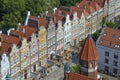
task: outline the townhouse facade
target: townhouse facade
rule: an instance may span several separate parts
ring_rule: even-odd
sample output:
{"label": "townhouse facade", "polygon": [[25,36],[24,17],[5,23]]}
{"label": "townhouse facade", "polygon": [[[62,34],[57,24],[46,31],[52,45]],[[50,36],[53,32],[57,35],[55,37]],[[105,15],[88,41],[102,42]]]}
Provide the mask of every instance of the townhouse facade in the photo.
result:
{"label": "townhouse facade", "polygon": [[70,21],[72,22],[71,25],[71,34],[72,32],[71,36],[72,34],[71,41],[71,45],[74,46],[79,43],[79,33],[80,35],[79,31],[80,29],[79,24],[79,20],[77,16],[77,12],[74,12],[72,16],[74,18]]}
{"label": "townhouse facade", "polygon": [[50,59],[52,59],[55,54],[56,56],[56,28],[52,18],[48,19],[49,21],[47,31],[47,43],[48,55],[48,59],[52,60]]}
{"label": "townhouse facade", "polygon": [[99,57],[98,64],[99,65],[98,69],[99,71],[103,71],[104,72],[115,76],[119,76],[120,74],[120,67],[119,69],[120,65],[120,60],[119,62],[120,58],[119,59],[120,55],[119,52],[120,54],[119,45],[120,40],[119,35],[120,37],[120,32],[119,30],[106,27],[102,30],[101,34],[96,42],[96,46],[99,53]]}
{"label": "townhouse facade", "polygon": [[0,79],[5,80],[6,80],[7,73],[8,74],[10,74],[10,65],[9,58],[5,52],[1,55],[0,55],[2,59],[1,61],[0,68]]}
{"label": "townhouse facade", "polygon": [[29,42],[30,52],[30,72],[37,73],[35,72],[39,71],[39,65],[38,58],[39,60],[38,54],[39,50],[38,52],[38,42],[37,35],[34,33],[32,33],[31,37],[31,41]]}
{"label": "townhouse facade", "polygon": [[[10,35],[9,33],[8,36],[15,37],[13,42],[8,42],[12,40],[10,40],[8,41],[9,38],[8,37],[4,37],[4,41],[1,46],[5,47],[5,49],[1,48],[0,50],[1,54],[3,54],[3,50],[8,55],[10,62],[10,72],[12,79],[16,80],[21,79],[28,79],[30,78],[32,73],[36,73],[40,68],[41,67],[47,67],[47,58],[52,60],[52,56],[57,54],[58,55],[62,55],[60,54],[64,53],[64,49],[67,49],[70,45],[74,45],[78,44],[81,40],[85,39],[89,33],[93,33],[100,29],[101,27],[102,18],[106,16],[107,16],[108,21],[114,21],[114,17],[116,17],[120,15],[120,4],[119,6],[120,0],[83,0],[82,2],[76,5],[69,8],[64,8],[56,9],[55,8],[54,13],[52,18],[46,18],[48,17],[43,18],[39,16],[35,17],[36,16],[30,16],[30,12],[29,11],[26,19],[24,28],[19,27],[17,28],[19,29],[10,31]],[[30,34],[27,27],[28,26],[33,29],[32,31],[30,28]],[[57,14],[58,16],[54,16],[54,14]],[[2,68],[1,70],[2,72],[3,67],[0,68]],[[60,16],[62,16],[59,18],[57,17]],[[16,40],[17,42],[14,41]],[[7,48],[6,46],[7,44]],[[11,46],[12,44],[12,48]]]}
{"label": "townhouse facade", "polygon": [[66,49],[70,46],[71,42],[71,24],[70,15],[68,13],[65,17],[65,21],[63,25],[64,29],[64,49]]}
{"label": "townhouse facade", "polygon": [[47,67],[47,31],[45,27],[44,26],[40,26],[42,27],[39,27],[38,35],[38,39],[39,53],[39,65],[43,67]]}
{"label": "townhouse facade", "polygon": [[62,56],[63,56],[64,52],[64,32],[62,24],[62,21],[60,19],[57,23],[56,36],[56,54]]}

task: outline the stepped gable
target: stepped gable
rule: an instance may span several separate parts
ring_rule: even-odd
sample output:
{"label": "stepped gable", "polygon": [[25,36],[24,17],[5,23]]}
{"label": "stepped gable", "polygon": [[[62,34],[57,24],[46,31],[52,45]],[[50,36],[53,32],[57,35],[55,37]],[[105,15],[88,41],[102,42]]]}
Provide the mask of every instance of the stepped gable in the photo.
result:
{"label": "stepped gable", "polygon": [[56,25],[59,20],[63,22],[62,23],[63,25],[65,21],[65,17],[56,13],[52,14],[47,15],[53,17],[54,22]]}
{"label": "stepped gable", "polygon": [[2,41],[2,45],[0,47],[0,55],[1,55],[5,52],[6,52],[7,56],[9,52],[11,47],[11,44],[3,42]]}
{"label": "stepped gable", "polygon": [[77,12],[77,17],[80,18],[83,11],[83,9],[81,8],[75,7],[77,6],[72,6],[71,9],[72,12]]}
{"label": "stepped gable", "polygon": [[83,60],[87,61],[92,60],[98,60],[98,53],[95,45],[93,40],[91,36],[89,35],[86,39],[83,47],[82,48],[81,52],[80,53],[80,59]]}

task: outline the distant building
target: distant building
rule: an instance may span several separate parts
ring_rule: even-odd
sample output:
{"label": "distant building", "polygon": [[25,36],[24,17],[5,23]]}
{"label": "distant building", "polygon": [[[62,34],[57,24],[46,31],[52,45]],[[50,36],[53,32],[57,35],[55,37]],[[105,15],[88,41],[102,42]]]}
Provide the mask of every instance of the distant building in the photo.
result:
{"label": "distant building", "polygon": [[64,69],[64,73],[65,77],[64,80],[80,80],[78,79],[87,80],[98,80],[98,70],[97,72],[98,64],[98,53],[93,40],[91,36],[89,35],[85,41],[84,47],[83,45],[81,52],[80,53],[80,71],[81,69],[80,73],[82,74],[71,73],[70,71],[70,67],[69,64],[65,64]]}
{"label": "distant building", "polygon": [[120,75],[120,53],[119,55],[120,51],[120,30],[115,29],[106,27],[104,28],[103,29],[96,43],[96,46],[99,53],[99,61],[98,59],[99,68],[98,66],[99,71],[102,71],[109,74],[114,75]]}

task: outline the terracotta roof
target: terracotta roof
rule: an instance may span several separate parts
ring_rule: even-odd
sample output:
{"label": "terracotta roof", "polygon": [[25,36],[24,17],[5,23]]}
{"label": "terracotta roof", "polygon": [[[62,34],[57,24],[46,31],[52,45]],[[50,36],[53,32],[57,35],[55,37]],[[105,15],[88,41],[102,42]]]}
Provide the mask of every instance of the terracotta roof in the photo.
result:
{"label": "terracotta roof", "polygon": [[29,39],[32,34],[32,33],[36,33],[38,31],[36,30],[38,29],[27,26],[21,26],[23,25],[19,26],[17,31],[15,30],[11,30],[10,35],[17,37],[21,39],[24,37],[27,38],[28,41]]}
{"label": "terracotta roof", "polygon": [[88,60],[86,61],[91,60],[98,60],[98,53],[95,45],[93,40],[91,36],[89,35],[86,39],[83,47],[82,48],[81,52],[80,53],[80,59],[83,60]]}
{"label": "terracotta roof", "polygon": [[[42,26],[47,27],[48,23],[48,20],[45,19],[40,17],[34,16],[30,16],[28,20],[28,25],[32,27],[30,24],[33,24],[37,26],[37,27]],[[33,21],[30,21],[31,20]],[[37,22],[34,22],[35,21]]]}
{"label": "terracotta roof", "polygon": [[5,34],[1,34],[2,39],[2,43],[3,42],[11,44],[14,44],[19,45],[21,40],[19,38],[9,35],[9,36]]}
{"label": "terracotta roof", "polygon": [[120,30],[107,27],[106,27],[102,33],[101,34],[100,38],[98,42],[100,42],[98,44],[103,46],[115,49],[119,49],[120,51]]}
{"label": "terracotta roof", "polygon": [[[84,0],[77,5],[75,6],[79,8],[79,9],[83,9],[83,11],[85,14],[86,15],[93,13],[92,12],[92,11],[96,11],[100,9],[101,7],[102,6],[98,5],[99,1],[98,3],[99,0],[95,1],[88,0]],[[102,1],[101,4],[103,4]]]}
{"label": "terracotta roof", "polygon": [[83,9],[81,8],[79,8],[75,6],[72,6],[71,9],[72,12],[77,12],[77,17],[81,18],[80,17],[81,15],[83,11]]}
{"label": "terracotta roof", "polygon": [[96,79],[89,78],[86,76],[80,74],[74,73],[69,73],[68,76],[68,80],[94,80]]}
{"label": "terracotta roof", "polygon": [[7,52],[5,53],[8,54],[10,50],[11,44],[3,42],[2,41],[2,45],[0,47],[0,55],[4,54],[3,53],[3,52]]}

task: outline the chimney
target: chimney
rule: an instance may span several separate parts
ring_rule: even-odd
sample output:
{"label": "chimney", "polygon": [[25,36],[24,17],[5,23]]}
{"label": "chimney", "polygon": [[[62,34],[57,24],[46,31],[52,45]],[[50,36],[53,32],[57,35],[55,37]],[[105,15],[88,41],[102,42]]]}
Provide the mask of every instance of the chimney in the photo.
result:
{"label": "chimney", "polygon": [[55,15],[55,11],[58,9],[56,8],[53,9]]}
{"label": "chimney", "polygon": [[40,18],[40,16],[37,17]]}
{"label": "chimney", "polygon": [[9,35],[11,30],[16,30],[14,28],[10,28],[7,32],[8,36]]}
{"label": "chimney", "polygon": [[25,33],[25,28],[23,28],[23,33]]}
{"label": "chimney", "polygon": [[18,27],[22,24],[19,22],[18,25]]}
{"label": "chimney", "polygon": [[49,12],[47,10],[45,13],[45,16],[47,16]]}
{"label": "chimney", "polygon": [[27,25],[30,14],[30,11],[28,11],[26,19],[24,25],[26,26]]}

